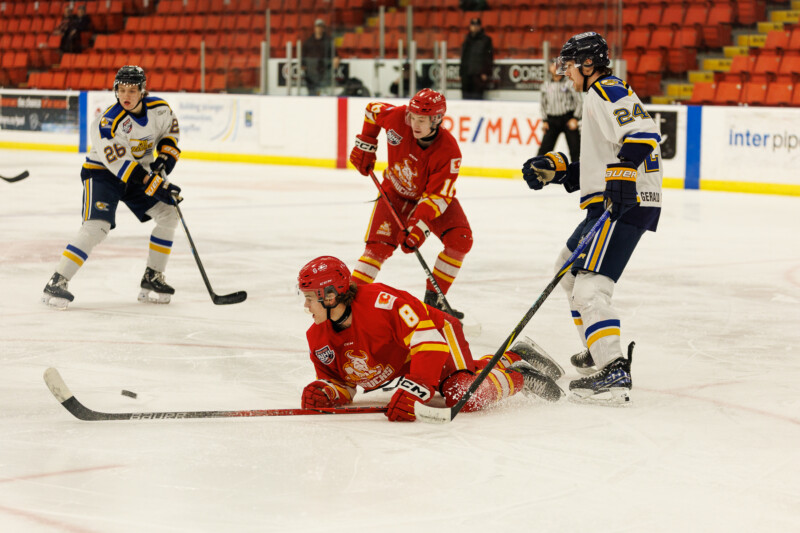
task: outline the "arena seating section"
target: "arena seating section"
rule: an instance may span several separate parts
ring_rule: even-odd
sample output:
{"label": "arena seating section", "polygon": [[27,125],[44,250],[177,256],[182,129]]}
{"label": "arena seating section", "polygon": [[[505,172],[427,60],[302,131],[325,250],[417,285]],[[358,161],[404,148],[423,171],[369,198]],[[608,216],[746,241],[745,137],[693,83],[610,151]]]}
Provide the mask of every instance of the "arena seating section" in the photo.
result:
{"label": "arena seating section", "polygon": [[[458,0],[187,0],[79,0],[74,4],[85,4],[95,32],[80,54],[62,54],[59,49],[60,37],[54,34],[67,1],[6,0],[0,4],[0,82],[1,86],[47,89],[110,89],[116,69],[123,64],[139,64],[147,70],[151,89],[166,91],[200,91],[200,43],[206,42],[206,91],[252,91],[257,87],[261,43],[265,35],[266,9],[271,9],[271,57],[285,57],[286,42],[307,38],[317,17],[335,27],[340,57],[374,58],[378,50],[377,6],[386,7],[386,57],[397,56],[398,41],[406,39],[406,4],[414,5],[413,25],[419,58],[432,58],[435,42],[446,41],[449,58],[457,58],[471,17],[480,17],[495,46],[497,59],[542,57],[543,41],[549,41],[555,52],[570,35],[587,30],[602,30],[603,21],[614,22],[616,2],[605,12],[603,3],[587,0],[489,0],[490,9],[480,12],[460,11]],[[664,80],[686,80],[710,56],[721,56],[745,30],[751,30],[768,17],[766,0],[641,0],[624,2],[622,28],[605,34],[613,51],[621,43],[629,82],[643,99],[663,94]],[[694,104],[800,105],[800,23],[791,10],[785,23],[770,23],[769,30],[751,46],[740,47],[716,69],[689,86],[684,101]],[[798,0],[768,4],[776,9],[799,9]]]}

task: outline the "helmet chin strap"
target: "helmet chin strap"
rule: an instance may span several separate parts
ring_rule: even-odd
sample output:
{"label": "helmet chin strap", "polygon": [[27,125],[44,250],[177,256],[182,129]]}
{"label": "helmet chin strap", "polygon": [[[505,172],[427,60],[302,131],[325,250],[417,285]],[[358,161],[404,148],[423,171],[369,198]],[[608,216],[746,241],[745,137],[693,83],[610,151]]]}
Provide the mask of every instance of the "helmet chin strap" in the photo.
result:
{"label": "helmet chin strap", "polygon": [[331,308],[327,306],[327,317],[333,327],[334,331],[339,332],[343,331],[347,327],[342,324],[351,316],[351,306],[347,305],[342,315],[339,319],[335,320],[331,318]]}
{"label": "helmet chin strap", "polygon": [[432,133],[429,135],[418,140],[424,142],[429,142],[435,139],[439,131],[439,126],[437,125],[436,127],[432,129]]}

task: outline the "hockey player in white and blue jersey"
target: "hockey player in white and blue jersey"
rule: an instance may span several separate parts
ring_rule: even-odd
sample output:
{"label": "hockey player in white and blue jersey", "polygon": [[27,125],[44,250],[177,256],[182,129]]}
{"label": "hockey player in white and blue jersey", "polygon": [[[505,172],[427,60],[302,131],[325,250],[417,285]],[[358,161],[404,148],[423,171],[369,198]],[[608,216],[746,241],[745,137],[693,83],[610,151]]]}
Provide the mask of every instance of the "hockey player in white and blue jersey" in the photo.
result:
{"label": "hockey player in white and blue jersey", "polygon": [[68,290],[68,282],[85,262],[96,245],[103,241],[115,224],[117,206],[121,200],[142,223],[153,218],[155,226],[151,233],[146,269],[140,284],[139,301],[168,303],[175,290],[165,282],[163,273],[169,257],[178,220],[175,202],[181,201],[180,188],[168,181],[166,176],[172,172],[180,156],[178,120],[165,100],[147,95],[145,71],[140,67],[131,65],[120,68],[115,77],[114,90],[117,102],[94,120],[90,128],[91,149],[81,170],[83,186],[83,222],[77,235],[66,247],[54,274],[44,289],[42,302],[62,310],[75,298]]}
{"label": "hockey player in white and blue jersey", "polygon": [[607,42],[595,31],[572,36],[563,47],[557,61],[558,71],[571,79],[576,90],[584,92],[582,135],[580,161],[569,164],[564,154],[551,152],[528,160],[523,167],[523,176],[531,189],[539,189],[551,182],[563,184],[568,192],[580,191],[580,207],[586,211],[585,217],[572,234],[557,261],[556,269],[562,266],[583,236],[608,208],[611,215],[590,246],[589,251],[575,262],[570,272],[562,278],[561,285],[566,290],[573,318],[585,349],[571,358],[572,363],[585,378],[572,381],[569,386],[576,400],[594,403],[623,404],[630,401],[632,342],[628,347],[627,359],[622,352],[620,319],[611,302],[614,288],[642,235],[647,231],[655,231],[660,217],[662,173],[659,130],[632,89],[622,80],[611,74]]}

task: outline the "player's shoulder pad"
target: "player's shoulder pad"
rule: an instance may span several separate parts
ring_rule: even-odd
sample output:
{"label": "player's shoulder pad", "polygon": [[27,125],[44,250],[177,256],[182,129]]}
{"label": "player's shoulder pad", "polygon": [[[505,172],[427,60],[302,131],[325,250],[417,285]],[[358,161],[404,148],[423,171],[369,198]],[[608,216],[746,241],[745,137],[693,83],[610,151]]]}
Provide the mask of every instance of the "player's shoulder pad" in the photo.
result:
{"label": "player's shoulder pad", "polygon": [[616,77],[612,76],[608,76],[597,81],[591,86],[591,90],[598,94],[602,99],[613,103],[625,97],[633,94],[633,93],[628,84]]}
{"label": "player's shoulder pad", "polygon": [[148,96],[143,99],[143,102],[147,109],[152,109],[163,106],[169,107],[168,103],[162,98],[154,96]]}
{"label": "player's shoulder pad", "polygon": [[127,113],[119,102],[116,103],[104,111],[100,118],[99,127],[101,138],[110,139],[114,137],[116,129],[121,120]]}

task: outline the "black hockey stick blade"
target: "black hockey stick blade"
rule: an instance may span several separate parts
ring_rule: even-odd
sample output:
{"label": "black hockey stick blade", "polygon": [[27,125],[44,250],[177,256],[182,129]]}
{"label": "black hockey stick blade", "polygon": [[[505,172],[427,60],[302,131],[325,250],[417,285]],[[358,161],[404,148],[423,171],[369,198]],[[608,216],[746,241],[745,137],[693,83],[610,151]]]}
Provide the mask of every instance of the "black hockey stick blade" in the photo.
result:
{"label": "black hockey stick blade", "polygon": [[29,172],[26,170],[16,176],[12,177],[10,177],[0,176],[0,179],[11,183],[23,180],[29,176]]}
{"label": "black hockey stick blade", "polygon": [[222,411],[187,411],[110,413],[95,411],[87,407],[75,398],[55,368],[48,368],[44,374],[44,380],[53,395],[72,415],[81,420],[88,421],[129,420],[185,419],[196,418],[231,418],[277,416],[340,414],[386,413],[387,407],[356,407],[281,409]]}
{"label": "black hockey stick blade", "polygon": [[492,370],[503,355],[509,348],[563,277],[570,269],[572,265],[588,246],[606,222],[610,215],[610,210],[606,210],[590,230],[584,236],[567,260],[517,325],[489,362],[478,375],[456,404],[451,407],[437,408],[418,402],[414,403],[415,417],[423,422],[443,424],[451,422],[456,416]]}
{"label": "black hockey stick blade", "polygon": [[213,303],[217,305],[224,305],[235,304],[240,303],[246,300],[247,296],[247,291],[238,291],[233,293],[225,295],[221,295],[213,294],[212,299]]}

